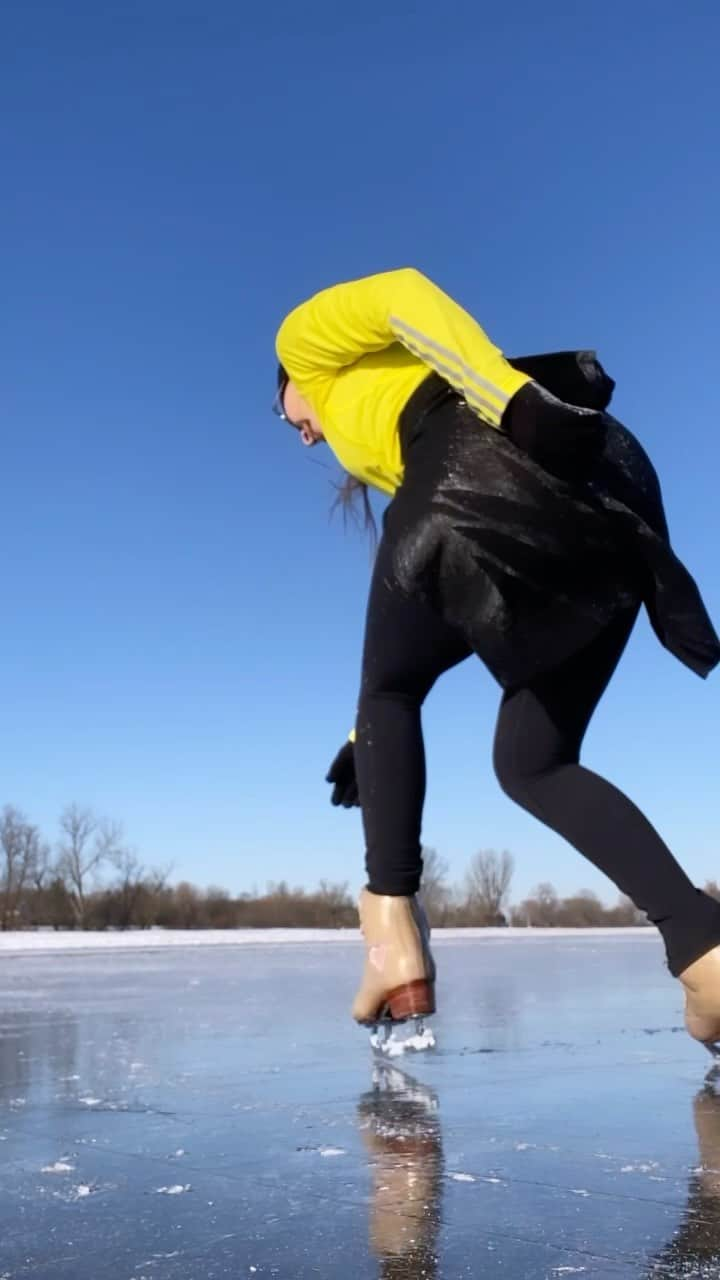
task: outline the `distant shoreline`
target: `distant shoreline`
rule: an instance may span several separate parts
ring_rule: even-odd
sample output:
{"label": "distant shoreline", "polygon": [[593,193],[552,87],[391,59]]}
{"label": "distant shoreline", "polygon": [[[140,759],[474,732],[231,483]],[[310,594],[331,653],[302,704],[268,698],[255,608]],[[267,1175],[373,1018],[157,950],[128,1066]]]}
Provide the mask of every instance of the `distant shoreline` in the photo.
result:
{"label": "distant shoreline", "polygon": [[[362,941],[359,929],[290,929],[166,930],[155,928],[112,932],[28,931],[0,933],[0,954],[59,953],[155,950],[166,948],[193,948],[219,946],[282,946],[324,944],[358,944]],[[651,926],[592,928],[477,927],[433,929],[433,944],[457,941],[514,941],[537,942],[563,938],[637,937],[657,940],[658,935]]]}

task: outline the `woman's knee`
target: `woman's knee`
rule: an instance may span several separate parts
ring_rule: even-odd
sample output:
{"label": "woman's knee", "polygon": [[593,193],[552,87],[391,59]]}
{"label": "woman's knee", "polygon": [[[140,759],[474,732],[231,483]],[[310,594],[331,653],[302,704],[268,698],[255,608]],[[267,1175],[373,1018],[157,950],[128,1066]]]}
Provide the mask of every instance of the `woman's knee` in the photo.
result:
{"label": "woman's knee", "polygon": [[521,802],[524,796],[529,775],[527,769],[519,767],[511,742],[506,735],[497,734],[493,750],[493,766],[496,778],[503,792],[512,799]]}
{"label": "woman's knee", "polygon": [[495,774],[502,790],[512,801],[536,817],[542,817],[545,809],[544,801],[546,797],[545,785],[552,772],[552,768],[547,766],[539,758],[532,763],[526,756],[520,759],[501,742],[499,746],[496,741],[493,757],[493,762]]}
{"label": "woman's knee", "polygon": [[556,726],[551,726],[544,716],[533,715],[533,708],[524,706],[519,700],[524,696],[520,693],[513,702],[512,708],[506,707],[500,717],[493,748],[493,765],[496,777],[502,789],[509,797],[526,806],[533,795],[542,789],[544,781],[560,767],[577,762],[579,758],[577,743],[559,734]]}

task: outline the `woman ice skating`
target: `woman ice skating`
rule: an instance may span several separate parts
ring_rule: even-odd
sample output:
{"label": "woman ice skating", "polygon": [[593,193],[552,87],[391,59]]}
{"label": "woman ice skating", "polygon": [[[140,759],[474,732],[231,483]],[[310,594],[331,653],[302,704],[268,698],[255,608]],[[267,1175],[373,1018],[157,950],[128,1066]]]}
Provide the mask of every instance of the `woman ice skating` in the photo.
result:
{"label": "woman ice skating", "polygon": [[351,487],[374,486],[390,495],[369,596],[355,743],[345,743],[330,768],[334,804],[361,805],[366,842],[367,885],[360,897],[360,918],[368,956],[352,1014],[358,1022],[398,1021],[433,1013],[435,972],[419,895],[422,868],[420,832],[426,781],[420,708],[439,675],[475,653],[503,687],[493,756],[497,777],[509,796],[576,847],[649,917],[664,939],[670,972],[684,984],[688,1032],[709,1046],[720,1038],[720,905],[693,886],[649,821],[620,790],[579,763],[583,737],[644,604],[660,641],[692,670],[705,677],[720,660],[720,644],[693,579],[671,550],[659,484],[651,463],[634,436],[606,412],[614,385],[590,351],[506,360],[475,320],[422,274],[406,268],[325,289],[288,315],[277,334],[278,390],[275,408],[309,448],[324,439],[349,474]]}

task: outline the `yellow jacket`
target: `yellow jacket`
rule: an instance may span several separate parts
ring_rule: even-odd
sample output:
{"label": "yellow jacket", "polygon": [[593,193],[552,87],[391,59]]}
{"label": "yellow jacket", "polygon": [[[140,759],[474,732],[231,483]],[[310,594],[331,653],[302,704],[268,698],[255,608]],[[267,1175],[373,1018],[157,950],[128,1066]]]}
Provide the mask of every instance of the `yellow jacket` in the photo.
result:
{"label": "yellow jacket", "polygon": [[380,274],[326,289],[292,311],[282,324],[275,341],[279,360],[318,416],[325,438],[343,467],[358,479],[392,495],[401,483],[403,472],[397,421],[408,399],[432,369],[455,387],[484,422],[497,428],[508,401],[530,378],[511,367],[474,319],[420,272],[408,268]]}

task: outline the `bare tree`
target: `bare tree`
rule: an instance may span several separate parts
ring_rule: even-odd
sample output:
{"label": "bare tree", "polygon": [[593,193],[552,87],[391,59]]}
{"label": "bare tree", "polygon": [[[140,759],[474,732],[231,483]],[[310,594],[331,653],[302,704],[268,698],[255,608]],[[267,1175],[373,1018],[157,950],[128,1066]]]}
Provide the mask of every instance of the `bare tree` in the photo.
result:
{"label": "bare tree", "polygon": [[422,851],[423,864],[422,885],[422,899],[431,924],[438,924],[450,900],[450,892],[447,882],[449,868],[446,860],[439,855],[436,849],[424,847]]}
{"label": "bare tree", "polygon": [[560,903],[556,922],[559,926],[572,927],[595,927],[602,926],[606,923],[609,911],[602,903],[594,891],[581,889],[577,893],[566,898]]}
{"label": "bare tree", "polygon": [[29,823],[20,811],[11,806],[6,806],[0,817],[0,928],[4,932],[17,923],[23,896],[46,853],[38,828]]}
{"label": "bare tree", "polygon": [[47,878],[51,871],[50,860],[50,845],[44,841],[40,841],[38,845],[37,855],[32,864],[30,871],[30,877],[33,888],[39,892],[45,888]]}
{"label": "bare tree", "polygon": [[[647,926],[649,922],[645,913],[635,905],[629,897],[621,894],[615,907],[609,909],[608,914],[610,918],[608,923],[623,926]],[[720,897],[720,890],[718,896]]]}
{"label": "bare tree", "polygon": [[85,927],[87,914],[87,896],[90,884],[104,866],[110,863],[117,865],[125,852],[122,847],[122,829],[119,824],[97,817],[90,809],[83,809],[76,805],[70,805],[61,815],[60,824],[62,835],[59,845],[57,870],[65,883],[72,903],[75,925],[80,928]]}
{"label": "bare tree", "polygon": [[467,897],[470,905],[487,923],[504,922],[504,909],[509,892],[514,870],[514,861],[510,852],[504,851],[500,854],[492,850],[477,852],[471,860],[466,876]]}
{"label": "bare tree", "polygon": [[355,904],[349,892],[348,882],[328,882],[322,879],[314,896],[315,909],[323,927],[332,927],[336,928],[347,927],[355,923],[357,912]]}
{"label": "bare tree", "polygon": [[557,893],[553,885],[548,882],[541,882],[530,896],[513,909],[512,916],[513,924],[531,927],[548,927],[557,924],[557,918],[560,904]]}
{"label": "bare tree", "polygon": [[121,848],[113,860],[117,868],[118,878],[108,896],[112,899],[113,915],[111,922],[123,930],[133,926],[146,927],[151,923],[155,901],[162,892],[171,872],[170,866],[163,870],[148,871],[140,862],[136,852],[127,848]]}

